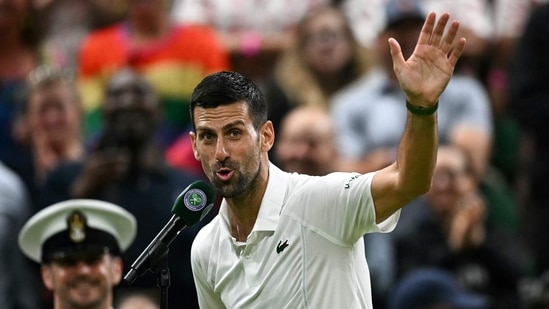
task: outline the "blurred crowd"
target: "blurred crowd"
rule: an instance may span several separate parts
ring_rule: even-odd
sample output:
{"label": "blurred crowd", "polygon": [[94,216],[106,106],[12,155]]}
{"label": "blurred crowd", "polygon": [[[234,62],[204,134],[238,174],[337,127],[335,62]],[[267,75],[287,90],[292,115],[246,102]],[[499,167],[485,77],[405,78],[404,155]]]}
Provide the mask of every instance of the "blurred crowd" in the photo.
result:
{"label": "blurred crowd", "polygon": [[[214,71],[235,70],[251,78],[263,89],[277,136],[269,159],[286,171],[318,175],[340,171],[371,172],[393,163],[406,116],[405,97],[394,76],[387,40],[393,36],[400,44],[405,57],[411,54],[427,12],[448,12],[461,23],[460,35],[467,39],[466,49],[442,98],[438,115],[440,145],[432,189],[403,209],[398,227],[392,234],[367,234],[364,239],[372,282],[374,307],[381,309],[412,308],[413,299],[426,299],[454,279],[463,289],[447,291],[439,295],[468,296],[483,308],[549,308],[549,247],[544,240],[549,231],[549,145],[544,139],[549,133],[549,88],[545,81],[549,73],[549,1],[541,0],[27,0],[0,0],[0,309],[51,309],[51,293],[41,283],[38,267],[16,250],[17,232],[28,217],[51,204],[71,198],[92,198],[117,203],[132,213],[138,221],[137,239],[123,257],[126,269],[170,218],[170,209],[178,194],[195,179],[205,179],[200,164],[195,160],[187,133],[192,129],[188,106],[191,93],[200,80]],[[171,282],[170,308],[198,308],[190,266],[190,246],[195,234],[214,213],[197,225],[184,230],[170,249]],[[157,289],[154,273],[137,280],[133,286],[117,286],[118,304],[135,293],[151,302]],[[420,292],[423,283],[434,293]],[[139,308],[128,300],[123,308]]]}

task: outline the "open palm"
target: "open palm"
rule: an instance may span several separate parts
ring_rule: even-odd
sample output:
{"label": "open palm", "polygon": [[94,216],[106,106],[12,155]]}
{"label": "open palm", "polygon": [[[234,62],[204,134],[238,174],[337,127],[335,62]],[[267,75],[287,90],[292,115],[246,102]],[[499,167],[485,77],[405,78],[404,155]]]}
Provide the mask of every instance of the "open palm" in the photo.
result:
{"label": "open palm", "polygon": [[455,40],[459,25],[459,21],[453,21],[445,34],[445,29],[450,17],[448,13],[443,13],[436,23],[436,13],[430,12],[427,17],[420,34],[417,44],[413,53],[406,61],[404,58],[399,43],[393,38],[389,39],[394,70],[401,87],[406,93],[408,101],[415,106],[429,107],[435,104],[447,85],[451,77],[456,64],[463,51],[465,44],[465,38],[459,39],[456,45]]}

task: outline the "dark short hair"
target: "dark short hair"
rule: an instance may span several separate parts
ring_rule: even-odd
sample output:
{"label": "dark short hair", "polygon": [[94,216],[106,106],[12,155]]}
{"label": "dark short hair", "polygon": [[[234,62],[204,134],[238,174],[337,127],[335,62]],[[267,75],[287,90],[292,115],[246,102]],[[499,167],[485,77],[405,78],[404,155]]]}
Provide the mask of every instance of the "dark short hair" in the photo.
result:
{"label": "dark short hair", "polygon": [[196,107],[209,108],[214,108],[223,105],[227,105],[243,101],[247,104],[250,115],[255,129],[259,129],[267,120],[267,104],[261,91],[257,85],[241,74],[233,71],[221,71],[207,76],[198,84],[191,95],[190,106],[190,115],[194,130],[196,129],[193,112]]}

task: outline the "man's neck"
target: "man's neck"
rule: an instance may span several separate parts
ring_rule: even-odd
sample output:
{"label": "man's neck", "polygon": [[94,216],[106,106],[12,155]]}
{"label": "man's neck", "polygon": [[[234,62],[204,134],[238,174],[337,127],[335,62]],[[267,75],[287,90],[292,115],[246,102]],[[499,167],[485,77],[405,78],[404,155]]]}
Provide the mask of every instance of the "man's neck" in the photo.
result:
{"label": "man's neck", "polygon": [[269,171],[268,172],[269,165],[267,161],[266,168],[262,169],[255,184],[250,187],[245,194],[234,198],[227,198],[225,199],[228,206],[229,215],[231,227],[233,231],[233,236],[240,241],[245,241],[247,237],[251,232],[255,224],[266,189],[267,188]]}

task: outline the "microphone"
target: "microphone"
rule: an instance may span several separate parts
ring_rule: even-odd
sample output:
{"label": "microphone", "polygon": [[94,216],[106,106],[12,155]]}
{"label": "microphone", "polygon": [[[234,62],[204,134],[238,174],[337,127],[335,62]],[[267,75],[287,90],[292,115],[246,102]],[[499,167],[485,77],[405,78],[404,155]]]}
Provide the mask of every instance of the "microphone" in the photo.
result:
{"label": "microphone", "polygon": [[213,189],[203,181],[199,180],[192,183],[179,194],[174,203],[172,209],[173,216],[164,227],[135,261],[124,278],[127,283],[131,284],[139,277],[149,270],[154,271],[157,264],[168,254],[168,247],[175,238],[185,227],[194,225],[205,217],[213,207],[215,199],[215,193]]}

